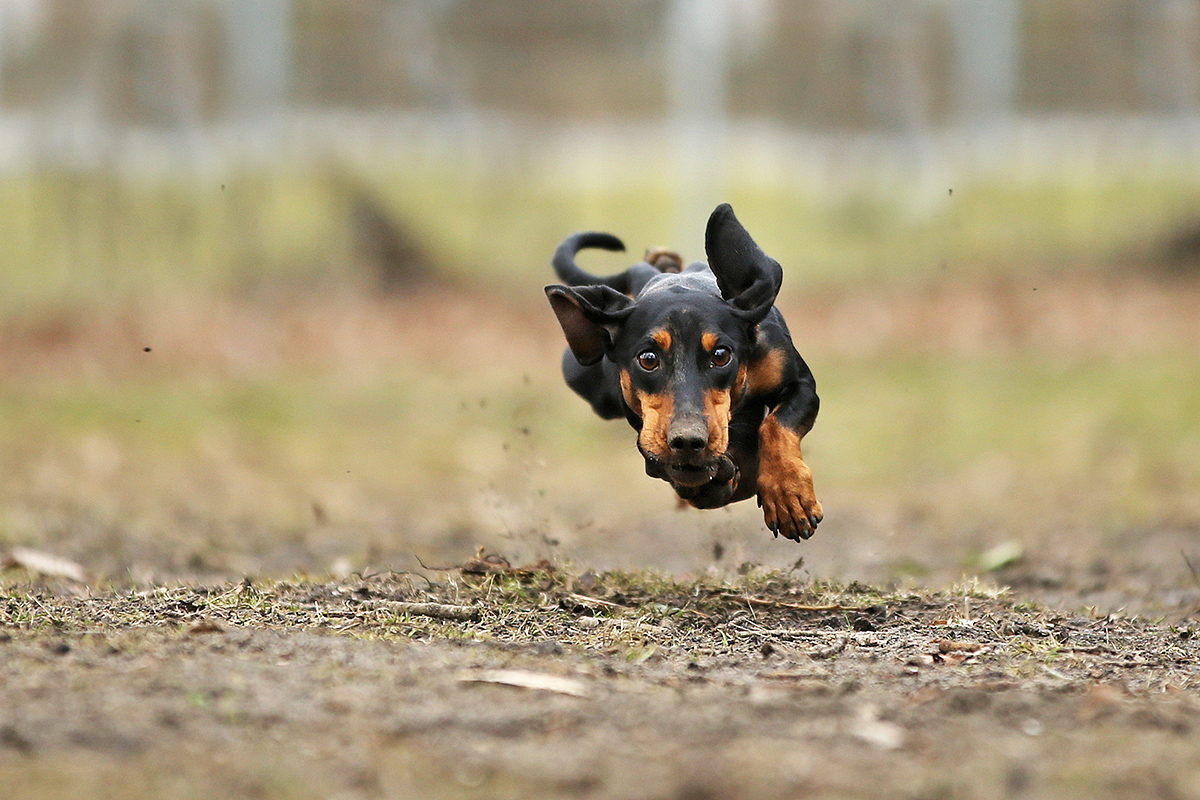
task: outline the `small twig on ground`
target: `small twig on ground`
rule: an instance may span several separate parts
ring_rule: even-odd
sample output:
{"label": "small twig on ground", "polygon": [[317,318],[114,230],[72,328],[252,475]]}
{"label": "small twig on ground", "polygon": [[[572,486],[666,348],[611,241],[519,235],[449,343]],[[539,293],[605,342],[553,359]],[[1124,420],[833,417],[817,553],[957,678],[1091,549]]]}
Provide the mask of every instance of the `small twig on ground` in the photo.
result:
{"label": "small twig on ground", "polygon": [[465,683],[488,683],[499,684],[526,689],[545,691],[585,698],[588,694],[588,686],[580,680],[561,676],[518,670],[485,670],[481,671],[461,673],[456,680]]}
{"label": "small twig on ground", "polygon": [[1116,651],[1109,647],[1104,645],[1095,645],[1091,646],[1067,647],[1060,648],[1059,652],[1078,654],[1089,654],[1093,655],[1100,654],[1116,654]]}
{"label": "small twig on ground", "polygon": [[809,631],[781,628],[742,628],[733,631],[734,635],[744,638],[759,637],[815,638],[826,638],[826,633],[821,631]]}
{"label": "small twig on ground", "polygon": [[814,660],[824,660],[839,654],[845,650],[849,641],[849,636],[844,635],[837,637],[832,644],[826,647],[809,650],[799,650],[777,642],[765,641],[759,651],[765,659],[773,655],[778,655],[792,659],[807,657]]}
{"label": "small twig on ground", "polygon": [[744,596],[736,596],[734,598],[752,605],[779,608],[801,611],[812,612],[844,611],[857,612],[866,611],[862,608],[854,606],[845,606],[841,604],[811,605],[789,603],[780,601]]}
{"label": "small twig on ground", "polygon": [[584,595],[569,592],[564,594],[562,598],[567,599],[584,606],[591,606],[615,609],[626,609],[627,607],[617,603]]}
{"label": "small twig on ground", "polygon": [[1040,668],[1044,673],[1053,678],[1065,681],[1072,681],[1071,677],[1047,665],[1043,664]]}
{"label": "small twig on ground", "polygon": [[79,583],[87,583],[87,577],[84,569],[80,564],[60,556],[26,547],[14,547],[7,556],[0,557],[0,567],[5,568],[20,567],[28,571],[51,577],[60,577]]}
{"label": "small twig on ground", "polygon": [[508,573],[514,571],[507,559],[500,555],[486,553],[482,545],[478,550],[476,556],[468,559],[461,564],[451,565],[442,567],[426,565],[420,557],[414,553],[414,557],[423,569],[430,571],[444,572],[457,571],[464,574],[485,575],[497,573]]}
{"label": "small twig on ground", "polygon": [[413,554],[413,556],[420,566],[424,569],[437,572],[447,572],[459,569],[461,565],[450,565],[442,567],[436,566],[430,566],[425,564],[419,555]]}
{"label": "small twig on ground", "polygon": [[371,607],[388,609],[399,614],[405,614],[457,621],[473,621],[479,618],[480,613],[478,608],[470,606],[452,605],[437,603],[419,603],[396,601],[377,601],[367,604]]}
{"label": "small twig on ground", "polygon": [[[365,573],[355,573],[364,581],[370,581],[382,576],[394,578],[399,577],[414,577],[425,581],[428,587],[432,588],[433,584],[432,580],[426,576],[414,571],[404,570],[396,570],[389,568],[379,570]],[[435,568],[427,568],[435,572]]]}
{"label": "small twig on ground", "polygon": [[840,653],[845,650],[849,640],[847,636],[841,636],[830,646],[826,648],[811,651],[807,654],[814,660],[821,660],[829,658]]}
{"label": "small twig on ground", "polygon": [[1200,574],[1187,555],[1185,551],[1181,550],[1181,554],[1192,576],[1194,582],[1200,587]]}

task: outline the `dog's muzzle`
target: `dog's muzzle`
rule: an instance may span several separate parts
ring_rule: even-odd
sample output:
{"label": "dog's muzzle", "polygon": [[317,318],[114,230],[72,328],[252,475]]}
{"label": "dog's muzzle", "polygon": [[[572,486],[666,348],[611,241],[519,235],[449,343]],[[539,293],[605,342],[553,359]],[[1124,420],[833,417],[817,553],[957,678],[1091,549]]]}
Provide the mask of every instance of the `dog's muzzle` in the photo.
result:
{"label": "dog's muzzle", "polygon": [[667,465],[666,470],[669,481],[674,485],[688,487],[696,487],[704,485],[714,478],[718,470],[719,464],[715,461],[705,463],[695,464],[684,463]]}

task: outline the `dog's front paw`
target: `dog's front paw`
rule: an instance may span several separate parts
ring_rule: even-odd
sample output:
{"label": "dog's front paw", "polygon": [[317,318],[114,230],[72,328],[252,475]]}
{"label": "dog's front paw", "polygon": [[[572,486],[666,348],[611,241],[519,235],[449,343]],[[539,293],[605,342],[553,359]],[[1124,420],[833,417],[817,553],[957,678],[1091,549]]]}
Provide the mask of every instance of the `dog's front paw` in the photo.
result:
{"label": "dog's front paw", "polygon": [[823,516],[821,505],[815,496],[810,473],[790,485],[775,485],[764,487],[760,481],[758,501],[763,510],[765,524],[773,533],[797,541],[810,538],[815,532]]}
{"label": "dog's front paw", "polygon": [[821,505],[816,499],[811,470],[804,461],[800,451],[800,436],[780,426],[769,416],[761,432],[760,466],[758,476],[758,504],[762,508],[766,525],[775,534],[797,541],[810,538],[823,518]]}

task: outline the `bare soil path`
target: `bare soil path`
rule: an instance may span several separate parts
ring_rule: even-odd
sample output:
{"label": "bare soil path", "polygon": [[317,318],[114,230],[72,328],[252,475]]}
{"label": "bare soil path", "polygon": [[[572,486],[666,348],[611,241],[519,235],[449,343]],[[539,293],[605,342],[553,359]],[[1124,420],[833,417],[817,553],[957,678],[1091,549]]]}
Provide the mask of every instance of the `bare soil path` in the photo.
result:
{"label": "bare soil path", "polygon": [[545,565],[520,570],[496,559],[425,577],[389,573],[331,583],[265,582],[99,593],[12,572],[0,594],[0,770],[11,797],[578,797],[601,798],[969,797],[1200,797],[1200,630],[1129,617],[1055,612],[976,585],[923,594],[801,582],[782,573],[753,573],[736,580],[679,581],[646,574],[569,574]]}

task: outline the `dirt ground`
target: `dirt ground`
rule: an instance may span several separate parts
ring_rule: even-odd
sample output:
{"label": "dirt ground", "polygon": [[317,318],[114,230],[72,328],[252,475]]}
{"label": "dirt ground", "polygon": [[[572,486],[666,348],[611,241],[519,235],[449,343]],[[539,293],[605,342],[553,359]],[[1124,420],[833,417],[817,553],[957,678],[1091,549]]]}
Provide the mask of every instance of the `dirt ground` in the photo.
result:
{"label": "dirt ground", "polygon": [[550,320],[475,300],[375,304],[356,298],[167,306],[6,321],[0,339],[3,480],[0,492],[0,704],[0,797],[517,798],[1200,798],[1200,508],[1196,378],[1200,352],[1200,287],[1193,283],[1062,279],[1027,285],[967,285],[790,299],[825,401],[812,452],[827,518],[816,538],[800,546],[770,538],[752,504],[710,514],[674,511],[667,492],[641,475],[629,438],[572,403],[555,371],[560,342]]}
{"label": "dirt ground", "polygon": [[325,583],[249,582],[98,594],[53,581],[11,581],[0,596],[0,767],[10,797],[492,797],[697,798],[892,797],[904,798],[1129,797],[1200,797],[1200,630],[1122,616],[1057,613],[969,584],[940,592],[883,592],[864,586],[813,585],[781,573],[752,573],[734,580],[679,581],[643,574],[568,574],[543,565],[520,570],[494,559],[426,577],[388,573]]}

